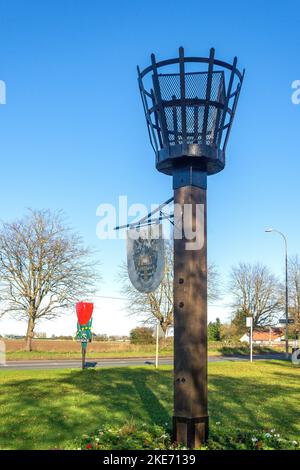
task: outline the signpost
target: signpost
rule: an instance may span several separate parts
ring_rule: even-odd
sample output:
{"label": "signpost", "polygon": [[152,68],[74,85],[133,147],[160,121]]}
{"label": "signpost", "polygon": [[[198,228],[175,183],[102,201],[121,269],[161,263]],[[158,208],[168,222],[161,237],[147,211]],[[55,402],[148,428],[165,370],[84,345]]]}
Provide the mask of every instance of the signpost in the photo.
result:
{"label": "signpost", "polygon": [[82,369],[86,368],[85,367],[85,360],[87,347],[87,343],[92,341],[91,340],[92,335],[91,331],[92,321],[92,316],[94,305],[93,303],[85,302],[78,302],[76,305],[76,310],[78,322],[77,323],[77,332],[76,337],[81,341],[82,351]]}
{"label": "signpost", "polygon": [[242,85],[244,74],[237,69],[237,58],[230,64],[215,58],[215,51],[212,47],[209,57],[185,57],[184,49],[179,47],[179,56],[157,62],[154,54],[151,55],[151,65],[143,70],[138,69],[138,81],[151,144],[155,152],[157,170],[172,177],[174,194],[174,258],[174,395],[173,440],[191,448],[199,447],[208,438],[207,345],[207,233],[206,200],[207,176],[215,174],[223,170],[225,166],[225,153]]}
{"label": "signpost", "polygon": [[250,362],[253,362],[253,317],[246,317],[246,325],[249,329],[250,328],[249,342],[250,348]]}

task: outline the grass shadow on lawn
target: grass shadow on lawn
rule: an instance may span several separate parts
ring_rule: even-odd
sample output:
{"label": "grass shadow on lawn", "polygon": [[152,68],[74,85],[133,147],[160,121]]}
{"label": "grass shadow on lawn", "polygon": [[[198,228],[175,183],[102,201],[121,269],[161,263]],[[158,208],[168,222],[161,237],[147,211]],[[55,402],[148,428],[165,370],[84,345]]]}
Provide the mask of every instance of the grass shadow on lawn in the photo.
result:
{"label": "grass shadow on lawn", "polygon": [[[280,362],[264,363],[260,361],[252,364],[242,364],[240,377],[235,372],[232,377],[228,362],[221,374],[211,374],[209,387],[210,411],[211,418],[216,422],[220,422],[223,427],[246,430],[257,429],[269,429],[274,428],[284,433],[284,437],[298,440],[300,432],[300,409],[299,405],[300,387],[300,369],[296,370],[289,362]],[[228,375],[225,374],[228,368]]]}
{"label": "grass shadow on lawn", "polygon": [[[158,371],[144,368],[116,368],[97,370],[22,371],[22,372],[11,371],[0,374],[1,387],[0,410],[0,448],[29,449],[64,448],[66,444],[85,433],[90,433],[105,424],[122,425],[132,418],[136,421],[148,424],[170,424],[172,413],[172,374],[170,368],[164,367]],[[258,428],[270,429],[275,428],[284,433],[284,437],[299,438],[300,428],[299,396],[300,392],[300,369],[293,369],[289,363],[264,363],[260,361],[254,364],[225,362],[211,364],[209,376],[209,397],[210,419],[212,426],[219,420],[222,427],[239,428],[246,430]]]}
{"label": "grass shadow on lawn", "polygon": [[170,409],[171,376],[168,370],[158,372],[148,369],[113,368],[114,369],[76,371],[59,371],[35,374],[39,377],[32,378],[33,373],[27,374],[27,378],[22,375],[19,379],[9,380],[1,386],[2,396],[0,403],[1,428],[0,435],[0,448],[13,448],[22,449],[63,447],[66,441],[79,437],[84,433],[93,431],[102,425],[113,423],[120,426],[132,418],[138,421],[151,424],[156,423],[163,424],[170,421]]}

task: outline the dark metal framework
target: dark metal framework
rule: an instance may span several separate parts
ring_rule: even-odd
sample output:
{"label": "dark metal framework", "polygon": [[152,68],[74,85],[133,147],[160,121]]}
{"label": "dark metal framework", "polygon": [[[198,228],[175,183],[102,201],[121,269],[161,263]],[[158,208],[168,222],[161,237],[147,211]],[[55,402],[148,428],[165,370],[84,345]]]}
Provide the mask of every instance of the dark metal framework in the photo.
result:
{"label": "dark metal framework", "polygon": [[[157,208],[150,212],[145,216],[143,217],[138,221],[134,223],[131,223],[120,226],[115,227],[114,230],[119,230],[127,228],[127,229],[132,228],[140,228],[146,226],[152,225],[162,221],[163,220],[169,220],[172,225],[174,225],[173,218],[174,220],[174,213],[167,215],[163,212],[163,209],[174,201],[174,200],[173,196],[166,201],[160,204]],[[159,217],[153,218],[154,215],[158,213],[159,211]]]}
{"label": "dark metal framework", "polygon": [[174,167],[180,166],[197,168],[205,172],[209,175],[221,171],[225,165],[225,152],[244,76],[237,68],[237,58],[235,57],[232,65],[222,61],[215,59],[215,50],[211,48],[209,58],[201,57],[184,57],[184,49],[179,47],[179,57],[167,60],[156,62],[155,55],[151,55],[152,64],[141,72],[138,66],[138,80],[151,143],[156,155],[156,166],[159,171],[168,174],[174,174]]}

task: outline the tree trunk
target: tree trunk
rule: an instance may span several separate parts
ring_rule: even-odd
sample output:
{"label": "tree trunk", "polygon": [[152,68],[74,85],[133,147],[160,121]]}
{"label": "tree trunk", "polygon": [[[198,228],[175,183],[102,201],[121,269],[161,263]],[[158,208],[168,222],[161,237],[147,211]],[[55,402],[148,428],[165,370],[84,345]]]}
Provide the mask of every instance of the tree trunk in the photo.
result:
{"label": "tree trunk", "polygon": [[165,347],[166,343],[166,338],[169,326],[170,325],[166,322],[161,322],[160,324],[162,332],[163,332],[163,336],[164,337],[160,338],[160,342],[162,347]]}
{"label": "tree trunk", "polygon": [[32,317],[30,317],[28,323],[28,325],[26,337],[26,351],[31,352],[32,350],[32,342],[34,334],[34,321]]}

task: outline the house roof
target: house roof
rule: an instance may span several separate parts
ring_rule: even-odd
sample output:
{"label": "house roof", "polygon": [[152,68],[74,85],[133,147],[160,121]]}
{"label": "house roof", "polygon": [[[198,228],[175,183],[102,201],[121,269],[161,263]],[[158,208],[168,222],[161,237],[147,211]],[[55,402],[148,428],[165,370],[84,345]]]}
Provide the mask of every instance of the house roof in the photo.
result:
{"label": "house roof", "polygon": [[272,340],[281,338],[283,335],[283,331],[279,328],[272,328],[271,331],[269,329],[259,330],[254,330],[253,333],[253,340],[256,341],[266,341],[270,339],[271,338]]}

